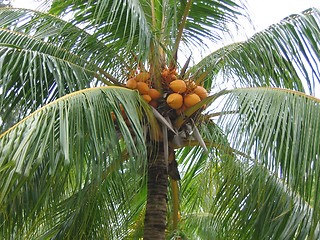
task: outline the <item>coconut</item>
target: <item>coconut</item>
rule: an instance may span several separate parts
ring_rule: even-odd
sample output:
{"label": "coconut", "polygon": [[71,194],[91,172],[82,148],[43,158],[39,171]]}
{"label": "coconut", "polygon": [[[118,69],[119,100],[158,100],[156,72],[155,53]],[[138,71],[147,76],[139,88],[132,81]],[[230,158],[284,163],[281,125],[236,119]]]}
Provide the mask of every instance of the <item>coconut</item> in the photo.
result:
{"label": "coconut", "polygon": [[137,83],[135,79],[134,78],[130,78],[130,80],[129,78],[126,84],[126,87],[131,89],[135,89],[137,87]]}
{"label": "coconut", "polygon": [[142,94],[143,99],[148,103],[152,100],[150,96],[148,94],[144,94],[143,96]]}
{"label": "coconut", "polygon": [[158,90],[154,89],[149,89],[148,94],[149,96],[150,94],[150,97],[154,100],[156,100],[160,98],[161,96],[161,94]]}
{"label": "coconut", "polygon": [[139,92],[141,95],[148,94],[149,88],[149,87],[146,83],[142,82],[137,82],[137,88]]}
{"label": "coconut", "polygon": [[167,84],[169,84],[172,80],[170,76],[169,75],[166,77],[162,79],[164,79],[164,83]]}
{"label": "coconut", "polygon": [[162,70],[161,75],[163,79],[166,84],[171,84],[169,83],[177,79],[177,73],[175,69],[170,69],[166,68]]}
{"label": "coconut", "polygon": [[171,74],[170,76],[172,81],[177,80],[177,76],[175,74]]}
{"label": "coconut", "polygon": [[198,95],[199,96],[201,100],[207,97],[208,95],[207,91],[206,90],[206,89],[201,86],[197,86],[194,90],[194,93]]}
{"label": "coconut", "polygon": [[183,80],[176,80],[172,81],[169,85],[170,89],[174,92],[179,93],[184,93],[186,90],[187,89],[186,84]]}
{"label": "coconut", "polygon": [[139,82],[143,82],[147,81],[150,77],[150,73],[148,72],[142,72],[138,74],[135,76],[136,81]]}
{"label": "coconut", "polygon": [[149,103],[149,105],[153,106],[151,107],[157,108],[158,106],[158,102],[155,100],[151,100]]}
{"label": "coconut", "polygon": [[165,78],[170,74],[170,70],[166,68],[162,70],[161,75],[161,76]]}
{"label": "coconut", "polygon": [[187,94],[184,98],[184,103],[186,107],[191,107],[195,105],[196,104],[201,101],[200,97],[196,94],[194,93],[190,93],[192,94]]}
{"label": "coconut", "polygon": [[173,109],[179,109],[183,104],[183,98],[181,94],[177,93],[174,93],[170,94],[167,98],[167,104]]}

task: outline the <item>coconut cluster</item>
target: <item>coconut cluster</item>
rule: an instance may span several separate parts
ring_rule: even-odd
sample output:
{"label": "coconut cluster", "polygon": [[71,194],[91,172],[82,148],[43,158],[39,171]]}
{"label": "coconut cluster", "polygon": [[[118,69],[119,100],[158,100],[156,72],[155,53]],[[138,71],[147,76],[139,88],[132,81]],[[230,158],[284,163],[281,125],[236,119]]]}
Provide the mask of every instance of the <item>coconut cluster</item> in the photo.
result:
{"label": "coconut cluster", "polygon": [[134,76],[128,79],[126,83],[126,87],[133,89],[137,89],[144,99],[147,102],[155,108],[157,108],[164,103],[172,109],[176,110],[177,114],[182,114],[184,111],[193,106],[208,96],[206,89],[201,86],[197,85],[193,80],[189,79],[179,79],[178,74],[175,69],[164,68],[161,73],[162,87],[162,94],[157,89],[153,88],[152,84],[150,80],[150,72],[141,72]]}
{"label": "coconut cluster", "polygon": [[139,93],[147,103],[148,103],[155,108],[159,107],[158,106],[158,101],[161,96],[162,96],[160,92],[156,89],[151,87],[150,74],[149,72],[140,72],[140,73],[133,77],[128,79],[126,83],[126,87],[132,89],[137,89]]}

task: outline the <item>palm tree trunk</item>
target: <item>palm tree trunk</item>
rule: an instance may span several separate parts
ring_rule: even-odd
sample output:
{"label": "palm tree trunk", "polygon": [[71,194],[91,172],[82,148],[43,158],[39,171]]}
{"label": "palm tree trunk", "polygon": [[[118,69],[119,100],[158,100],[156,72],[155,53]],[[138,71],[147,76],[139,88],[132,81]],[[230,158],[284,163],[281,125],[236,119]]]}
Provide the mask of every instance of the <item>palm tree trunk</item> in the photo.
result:
{"label": "palm tree trunk", "polygon": [[147,185],[148,189],[147,200],[146,212],[144,224],[144,239],[147,240],[155,239],[160,240],[165,239],[166,220],[167,214],[167,198],[168,176],[168,168],[167,163],[164,156],[163,147],[160,146],[159,150],[156,156],[149,158],[148,167],[148,176]]}

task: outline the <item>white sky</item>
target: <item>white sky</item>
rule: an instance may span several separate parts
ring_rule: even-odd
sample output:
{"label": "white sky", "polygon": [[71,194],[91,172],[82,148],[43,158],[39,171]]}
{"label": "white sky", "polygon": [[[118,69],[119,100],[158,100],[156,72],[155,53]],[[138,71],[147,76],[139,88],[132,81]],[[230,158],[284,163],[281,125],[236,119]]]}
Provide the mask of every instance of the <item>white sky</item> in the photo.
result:
{"label": "white sky", "polygon": [[27,8],[35,9],[39,5],[39,1],[29,0],[13,0],[12,3],[14,7]]}
{"label": "white sky", "polygon": [[257,30],[261,30],[267,27],[272,24],[280,21],[284,18],[290,15],[295,13],[299,13],[311,7],[320,8],[320,0],[267,0],[269,1],[261,0],[247,0],[248,4],[248,8],[252,16],[253,21],[257,26]]}

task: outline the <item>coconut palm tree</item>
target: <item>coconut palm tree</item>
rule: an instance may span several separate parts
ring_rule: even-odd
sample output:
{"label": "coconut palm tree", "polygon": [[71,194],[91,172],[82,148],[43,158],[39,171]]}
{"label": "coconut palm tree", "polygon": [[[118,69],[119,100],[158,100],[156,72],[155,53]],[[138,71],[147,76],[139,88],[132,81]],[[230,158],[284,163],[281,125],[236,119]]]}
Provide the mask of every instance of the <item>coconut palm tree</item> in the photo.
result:
{"label": "coconut palm tree", "polygon": [[[0,137],[0,235],[2,239],[170,239],[318,239],[320,214],[319,203],[320,181],[320,100],[315,96],[320,77],[319,65],[320,15],[318,9],[309,9],[300,14],[293,15],[244,41],[231,44],[215,50],[198,62],[193,61],[200,50],[220,41],[224,32],[241,17],[246,15],[245,6],[236,1],[224,0],[179,1],[167,0],[112,1],[54,0],[48,12],[9,8],[0,8],[0,94],[2,132]],[[192,51],[191,56],[184,58],[182,54]],[[11,125],[13,112],[16,123]]]}

